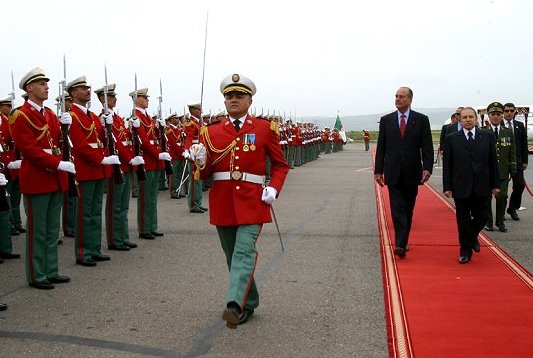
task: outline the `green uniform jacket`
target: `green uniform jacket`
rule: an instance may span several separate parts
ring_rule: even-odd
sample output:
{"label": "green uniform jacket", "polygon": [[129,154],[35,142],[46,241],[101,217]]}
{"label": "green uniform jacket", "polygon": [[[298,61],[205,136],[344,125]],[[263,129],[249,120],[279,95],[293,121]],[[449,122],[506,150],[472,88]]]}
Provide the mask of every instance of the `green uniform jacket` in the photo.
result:
{"label": "green uniform jacket", "polygon": [[[498,137],[496,141],[496,147],[499,170],[500,178],[502,180],[507,180],[511,171],[516,172],[517,167],[516,160],[516,146],[513,132],[511,130],[500,125],[499,128],[499,133]],[[489,125],[482,128],[484,130],[494,133],[491,126]]]}

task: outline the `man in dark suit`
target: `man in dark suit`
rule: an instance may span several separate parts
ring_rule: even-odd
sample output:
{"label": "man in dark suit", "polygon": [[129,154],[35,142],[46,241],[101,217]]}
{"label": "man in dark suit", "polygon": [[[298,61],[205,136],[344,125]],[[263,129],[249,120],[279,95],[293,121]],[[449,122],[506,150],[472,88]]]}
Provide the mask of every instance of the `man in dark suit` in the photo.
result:
{"label": "man in dark suit", "polygon": [[454,113],[452,114],[450,120],[452,121],[448,124],[444,124],[441,129],[439,145],[439,151],[443,152],[444,143],[446,136],[462,129],[462,127],[460,123],[460,113],[463,108],[464,107],[458,107]]}
{"label": "man in dark suit", "polygon": [[480,248],[477,238],[479,233],[483,228],[486,222],[486,206],[491,193],[496,196],[499,192],[500,183],[496,153],[496,145],[495,138],[492,133],[480,130],[474,127],[478,116],[474,108],[466,107],[461,111],[461,122],[463,129],[447,137],[444,144],[443,173],[443,191],[445,196],[454,198],[456,209],[456,217],[459,235],[460,250],[459,257],[459,263],[463,264],[469,262],[472,256],[472,251],[479,252]]}
{"label": "man in dark suit", "polygon": [[516,115],[516,106],[512,103],[506,103],[504,106],[504,118],[502,125],[512,130],[514,134],[516,151],[516,161],[517,167],[516,174],[512,176],[513,185],[508,207],[507,212],[513,220],[517,221],[520,220],[516,211],[521,205],[522,194],[525,188],[524,171],[528,166],[528,151],[527,132],[523,123],[514,119]]}
{"label": "man in dark suit", "polygon": [[410,109],[413,96],[412,89],[405,87],[400,87],[396,93],[395,100],[396,111],[384,116],[380,120],[379,135],[377,144],[375,168],[374,173],[375,181],[381,186],[387,185],[389,190],[390,204],[395,233],[395,254],[401,258],[405,257],[408,249],[408,240],[416,198],[418,191],[418,186],[426,182],[432,174],[434,155],[430,125],[428,117]]}

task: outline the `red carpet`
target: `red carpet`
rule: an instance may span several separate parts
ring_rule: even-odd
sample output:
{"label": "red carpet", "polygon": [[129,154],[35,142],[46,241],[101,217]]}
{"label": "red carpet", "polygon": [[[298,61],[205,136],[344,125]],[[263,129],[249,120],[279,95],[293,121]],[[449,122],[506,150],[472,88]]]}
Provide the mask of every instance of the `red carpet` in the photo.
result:
{"label": "red carpet", "polygon": [[387,187],[381,188],[376,185],[378,224],[380,232],[383,275],[390,357],[533,357],[533,276],[515,261],[483,233],[481,239],[481,253],[474,255],[472,261],[464,265],[457,263],[459,251],[455,215],[452,206],[428,185],[420,186],[415,209],[413,224],[409,242],[411,248],[405,259],[398,259],[393,255],[394,245],[394,230],[391,217]]}

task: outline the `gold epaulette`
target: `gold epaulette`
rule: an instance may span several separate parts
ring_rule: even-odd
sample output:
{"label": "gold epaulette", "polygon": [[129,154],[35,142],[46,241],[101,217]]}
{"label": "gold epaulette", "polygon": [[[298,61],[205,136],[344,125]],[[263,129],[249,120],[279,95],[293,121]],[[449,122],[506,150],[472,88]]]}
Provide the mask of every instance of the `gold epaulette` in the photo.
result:
{"label": "gold epaulette", "polygon": [[188,127],[189,126],[193,125],[193,121],[192,120],[188,120],[183,124]]}
{"label": "gold epaulette", "polygon": [[201,136],[205,135],[205,134],[207,131],[207,126],[202,126],[200,130],[200,134]]}
{"label": "gold epaulette", "polygon": [[275,121],[271,121],[270,124],[270,129],[275,132],[278,137],[280,136],[279,126],[277,122]]}
{"label": "gold epaulette", "polygon": [[8,118],[8,123],[11,125],[13,125],[19,116],[19,115],[24,114],[17,108],[15,108],[9,113]]}

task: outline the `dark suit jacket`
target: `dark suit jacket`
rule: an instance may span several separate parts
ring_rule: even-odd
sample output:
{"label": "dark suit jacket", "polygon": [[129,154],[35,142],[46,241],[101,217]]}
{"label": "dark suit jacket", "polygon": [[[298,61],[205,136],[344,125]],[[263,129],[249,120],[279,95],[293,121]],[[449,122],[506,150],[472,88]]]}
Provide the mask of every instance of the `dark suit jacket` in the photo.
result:
{"label": "dark suit jacket", "polygon": [[476,196],[483,197],[491,195],[491,189],[500,187],[495,137],[492,133],[481,130],[476,128],[474,143],[471,152],[468,148],[467,140],[463,131],[458,131],[448,136],[445,141],[443,159],[443,191],[452,191],[453,198],[468,198],[473,191]]}
{"label": "dark suit jacket", "polygon": [[[513,120],[514,134],[516,149],[516,162],[520,169],[522,163],[528,163],[528,151],[527,132],[525,127],[523,123],[515,120]],[[507,123],[504,119],[503,122],[505,124]]]}
{"label": "dark suit jacket", "polygon": [[420,184],[423,169],[432,172],[434,156],[432,138],[429,121],[428,117],[423,114],[410,110],[404,138],[402,139],[400,134],[397,111],[384,116],[380,119],[379,134],[377,145],[375,165],[375,174],[384,174],[386,185],[394,185],[401,183],[408,185],[415,185]]}

